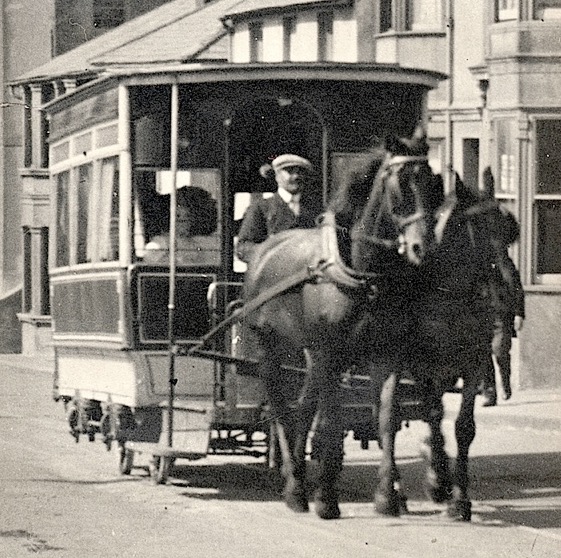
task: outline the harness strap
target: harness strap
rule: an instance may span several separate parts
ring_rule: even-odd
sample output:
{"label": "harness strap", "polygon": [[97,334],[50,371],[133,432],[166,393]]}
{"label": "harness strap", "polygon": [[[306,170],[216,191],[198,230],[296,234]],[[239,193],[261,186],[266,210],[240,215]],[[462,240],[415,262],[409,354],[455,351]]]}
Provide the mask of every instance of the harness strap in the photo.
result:
{"label": "harness strap", "polygon": [[219,323],[202,337],[200,344],[194,346],[189,349],[187,355],[193,355],[202,350],[208,341],[224,329],[244,316],[260,308],[263,304],[296,286],[312,280],[321,274],[321,267],[307,267],[288,277],[262,292],[257,296],[233,312],[230,316]]}

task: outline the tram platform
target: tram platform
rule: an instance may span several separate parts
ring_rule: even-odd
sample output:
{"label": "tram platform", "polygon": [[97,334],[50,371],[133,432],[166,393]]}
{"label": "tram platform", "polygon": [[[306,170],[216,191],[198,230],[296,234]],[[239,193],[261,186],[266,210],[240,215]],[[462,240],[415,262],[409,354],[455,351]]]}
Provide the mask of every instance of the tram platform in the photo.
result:
{"label": "tram platform", "polygon": [[[482,407],[480,397],[476,404],[476,420],[478,425],[482,426],[486,425],[503,428],[548,430],[561,432],[561,389],[547,390],[518,390],[514,389],[512,398],[508,401],[499,400],[496,407]],[[5,373],[5,369],[9,368],[41,374],[51,374],[54,369],[54,361],[44,356],[30,356],[19,354],[0,354],[0,373]],[[445,403],[446,417],[451,420],[456,416],[460,401],[460,394],[449,393],[445,395]]]}

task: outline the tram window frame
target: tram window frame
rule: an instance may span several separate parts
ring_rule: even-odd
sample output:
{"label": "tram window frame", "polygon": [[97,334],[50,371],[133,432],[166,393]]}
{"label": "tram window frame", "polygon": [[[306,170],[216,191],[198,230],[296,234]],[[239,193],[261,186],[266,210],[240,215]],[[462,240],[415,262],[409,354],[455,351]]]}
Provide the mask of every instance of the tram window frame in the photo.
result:
{"label": "tram window frame", "polygon": [[[135,259],[152,265],[169,264],[169,253],[167,245],[148,251],[152,242],[161,243],[163,236],[169,235],[169,195],[171,191],[173,175],[169,168],[155,168],[137,167],[135,171],[134,184],[134,241]],[[183,168],[177,171],[176,183],[179,190],[183,188],[198,188],[207,192],[215,202],[216,214],[216,227],[213,233],[205,234],[193,234],[188,242],[181,243],[179,236],[176,240],[176,265],[195,267],[209,267],[216,268],[222,266],[222,238],[224,223],[222,212],[222,190],[223,186],[222,171],[218,168],[208,168]]]}
{"label": "tram window frame", "polygon": [[[54,246],[51,251],[52,265],[57,268],[83,264],[115,263],[119,261],[119,146],[117,145],[116,122],[112,121],[64,138],[51,146],[51,152],[60,155],[50,167],[54,183],[55,201]],[[89,137],[90,150],[84,152],[77,148],[85,137]],[[65,153],[69,154],[65,160],[61,156]]]}

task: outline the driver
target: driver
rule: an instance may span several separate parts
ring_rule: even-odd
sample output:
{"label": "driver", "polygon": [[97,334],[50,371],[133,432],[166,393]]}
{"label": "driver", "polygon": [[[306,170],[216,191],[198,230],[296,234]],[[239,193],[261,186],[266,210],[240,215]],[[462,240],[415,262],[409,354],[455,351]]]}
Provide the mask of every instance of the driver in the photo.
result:
{"label": "driver", "polygon": [[267,176],[272,172],[277,184],[277,191],[272,197],[260,197],[249,206],[243,219],[238,237],[237,250],[237,255],[240,260],[248,262],[256,245],[264,241],[271,235],[286,230],[296,228],[313,228],[317,217],[321,212],[320,204],[314,204],[310,198],[309,188],[312,180],[313,166],[308,160],[300,156],[292,154],[284,154],[275,158],[270,165],[265,165],[260,172]]}

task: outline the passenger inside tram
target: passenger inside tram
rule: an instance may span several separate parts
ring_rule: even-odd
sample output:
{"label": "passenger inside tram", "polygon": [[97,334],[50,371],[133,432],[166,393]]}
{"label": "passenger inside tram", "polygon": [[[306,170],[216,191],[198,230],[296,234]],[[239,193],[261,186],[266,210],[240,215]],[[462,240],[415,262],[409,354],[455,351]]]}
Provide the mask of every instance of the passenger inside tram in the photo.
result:
{"label": "passenger inside tram", "polygon": [[[208,191],[200,187],[192,186],[185,186],[177,190],[176,229],[176,264],[182,265],[213,266],[219,264],[219,255],[216,236],[218,221],[217,202]],[[144,247],[144,262],[154,264],[169,263],[170,236],[169,227],[169,202],[167,205],[168,214],[159,219],[160,230]],[[166,196],[168,202],[169,196]]]}

